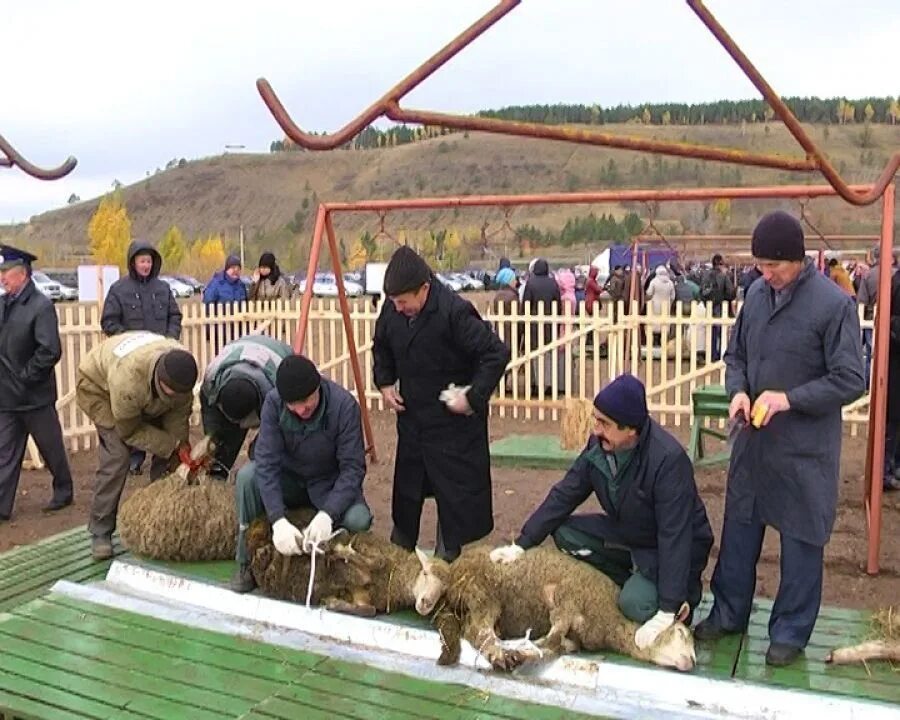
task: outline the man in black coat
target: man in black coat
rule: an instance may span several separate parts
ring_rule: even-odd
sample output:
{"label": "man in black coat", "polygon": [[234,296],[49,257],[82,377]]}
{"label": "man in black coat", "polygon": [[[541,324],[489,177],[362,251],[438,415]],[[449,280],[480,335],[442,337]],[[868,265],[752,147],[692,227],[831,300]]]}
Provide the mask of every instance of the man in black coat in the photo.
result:
{"label": "man in black coat", "polygon": [[[557,282],[549,273],[549,265],[542,257],[534,261],[522,295],[522,303],[529,314],[550,316],[555,312],[561,312],[561,294]],[[555,350],[549,350],[543,354],[543,378],[539,377],[540,362],[538,356],[530,361],[532,394],[536,396],[539,382],[543,382],[545,394],[549,395],[552,391],[552,360]],[[540,323],[532,322],[530,330],[531,351],[553,341],[553,322]],[[563,363],[559,362],[557,366],[559,373],[559,387],[565,387]]]}
{"label": "man in black coat", "polygon": [[796,218],[778,210],[761,218],[752,235],[752,252],[764,280],[751,285],[735,323],[725,354],[725,383],[730,399],[729,418],[744,426],[735,437],[730,459],[721,546],[711,585],[714,603],[710,616],[696,627],[696,638],[707,641],[731,633],[742,633],[748,625],[756,583],[756,568],[767,527],[779,532],[781,547],[781,578],[769,622],[770,643],[765,662],[779,667],[795,661],[812,634],[821,601],[824,551],[834,523],[838,498],[843,407],[865,392],[858,315],[853,299],[822,274],[805,254],[803,229]]}
{"label": "man in black coat", "polygon": [[0,300],[0,522],[10,520],[28,436],[32,436],[53,477],[53,497],[43,510],[47,512],[57,511],[73,502],[73,485],[58,415],[56,410],[57,390],[54,368],[61,356],[57,314],[50,300],[38,291],[31,279],[31,263],[37,258],[31,254],[5,245],[0,247],[0,278],[5,294]]}
{"label": "man in black coat", "polygon": [[[159,278],[162,262],[160,254],[150,243],[136,238],[130,244],[127,254],[128,274],[118,280],[110,287],[104,303],[101,319],[101,328],[108,337],[128,331],[142,330],[179,340],[181,333],[182,314],[169,285]],[[146,454],[143,450],[132,450],[130,473],[140,474]]]}
{"label": "man in black coat", "polygon": [[411,550],[418,540],[424,498],[434,496],[438,513],[437,555],[451,561],[465,544],[482,538],[493,530],[492,499],[487,421],[489,399],[504,372],[511,354],[471,305],[438,282],[423,259],[405,245],[394,253],[385,272],[384,289],[389,301],[383,304],[376,326],[373,346],[375,382],[389,408],[397,413],[398,444],[395,461],[392,512],[394,527],[391,540]]}
{"label": "man in black coat", "polygon": [[[673,624],[677,618],[688,621],[701,599],[702,587],[701,577],[713,542],[713,534],[696,487],[692,464],[680,443],[648,416],[644,386],[637,378],[626,374],[615,379],[598,393],[594,401],[595,427],[591,438],[564,478],[556,484],[524,525],[516,543],[493,550],[490,558],[495,562],[515,562],[527,548],[539,545],[551,534],[559,549],[597,568],[621,586],[618,607],[631,620],[642,623],[635,636],[637,647],[648,648],[660,633]],[[605,513],[571,515],[592,493],[599,501]]]}

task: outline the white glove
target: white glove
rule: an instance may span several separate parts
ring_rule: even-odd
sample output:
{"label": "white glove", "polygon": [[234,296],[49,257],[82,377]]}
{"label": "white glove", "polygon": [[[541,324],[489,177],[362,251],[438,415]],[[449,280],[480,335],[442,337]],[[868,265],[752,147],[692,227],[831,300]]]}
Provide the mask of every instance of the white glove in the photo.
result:
{"label": "white glove", "polygon": [[524,548],[514,543],[509,545],[496,548],[490,552],[489,556],[490,560],[494,563],[506,564],[514,562],[520,558],[525,552]]}
{"label": "white glove", "polygon": [[319,511],[302,533],[302,549],[304,553],[311,553],[315,544],[324,542],[329,539],[332,533],[332,521],[330,516],[325,511]]}
{"label": "white glove", "polygon": [[643,624],[635,633],[635,643],[638,648],[642,650],[646,649],[653,644],[661,633],[674,624],[675,620],[675,614],[673,613],[658,611],[655,615]]}
{"label": "white glove", "polygon": [[303,533],[289,521],[285,518],[281,518],[274,523],[272,528],[273,534],[273,543],[277,551],[283,555],[297,555],[302,553],[301,545],[303,540]]}
{"label": "white glove", "polygon": [[466,395],[471,386],[458,387],[451,383],[447,388],[442,391],[439,396],[440,401],[444,403],[450,411],[458,414],[469,415],[474,414],[468,402]]}

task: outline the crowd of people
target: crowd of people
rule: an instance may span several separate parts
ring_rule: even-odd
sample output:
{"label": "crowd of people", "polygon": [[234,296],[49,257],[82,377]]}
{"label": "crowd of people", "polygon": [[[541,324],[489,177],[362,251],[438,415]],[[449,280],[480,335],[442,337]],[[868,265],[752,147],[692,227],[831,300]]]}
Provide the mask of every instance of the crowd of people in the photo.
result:
{"label": "crowd of people", "polygon": [[[264,514],[272,525],[274,547],[284,555],[312,552],[339,527],[362,532],[374,522],[365,494],[366,462],[358,402],[346,388],[321,376],[314,363],[282,343],[260,335],[247,335],[221,348],[200,379],[196,359],[178,340],[179,310],[158,284],[159,254],[137,241],[129,251],[129,275],[112,287],[103,312],[105,338],[80,360],[76,401],[96,427],[100,442],[89,522],[93,558],[109,559],[120,499],[136,450],[152,455],[151,479],[190,457],[188,422],[198,381],[204,433],[216,441],[214,477],[236,476],[237,566],[231,589],[245,593],[255,588],[243,536],[253,519]],[[850,295],[806,258],[802,226],[793,216],[774,211],[760,219],[751,239],[758,278],[747,286],[724,357],[730,417],[735,429],[720,547],[712,582],[714,606],[694,631],[701,642],[746,630],[755,587],[756,565],[767,527],[780,534],[782,574],[769,625],[768,664],[785,665],[795,661],[809,640],[821,601],[824,550],[835,522],[843,407],[866,391],[857,307]],[[488,406],[510,359],[510,350],[467,300],[446,289],[418,253],[405,246],[395,251],[385,271],[383,303],[375,326],[372,373],[387,408],[396,415],[397,440],[391,507],[391,541],[410,550],[418,544],[425,499],[434,497],[438,519],[435,553],[448,562],[494,529],[488,426]],[[594,428],[572,466],[525,522],[515,543],[493,550],[492,561],[510,563],[550,536],[559,549],[611,577],[620,587],[619,609],[639,624],[634,642],[646,648],[677,619],[691,621],[702,596],[702,575],[715,540],[689,458],[678,440],[649,416],[643,383],[627,373],[611,381],[594,397]],[[61,356],[56,313],[30,282],[32,255],[3,246],[0,273],[6,291],[0,321],[0,521],[10,518],[27,436],[32,433],[54,479],[50,512],[72,504],[72,483],[58,419],[53,368]],[[508,265],[497,272],[499,303],[575,303],[573,273],[550,273],[547,261],[537,259],[522,289]],[[702,298],[727,300],[736,289],[716,258],[701,278],[659,267],[641,291],[648,301],[672,302],[680,282]],[[630,273],[616,267],[603,289],[594,273],[584,291],[593,298],[629,296]],[[264,257],[266,291],[276,293],[281,279],[273,257]],[[210,294],[222,299],[235,278],[231,259]],[[295,527],[286,510],[309,506],[317,512],[305,527]],[[258,431],[240,468],[237,461],[250,429]],[[576,512],[593,495],[603,512]],[[545,327],[531,326],[537,344],[546,341]]]}

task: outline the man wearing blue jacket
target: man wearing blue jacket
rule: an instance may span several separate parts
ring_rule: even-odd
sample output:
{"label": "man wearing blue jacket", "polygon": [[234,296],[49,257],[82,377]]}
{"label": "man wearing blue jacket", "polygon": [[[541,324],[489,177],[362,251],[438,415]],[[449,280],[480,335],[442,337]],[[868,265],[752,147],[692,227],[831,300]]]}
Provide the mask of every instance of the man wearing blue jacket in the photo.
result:
{"label": "man wearing blue jacket", "polygon": [[[625,374],[615,379],[598,393],[594,401],[595,428],[588,443],[563,479],[550,490],[549,494],[524,525],[516,543],[493,550],[490,558],[495,562],[515,562],[527,548],[540,545],[551,533],[558,548],[602,571],[621,587],[617,605],[630,620],[642,623],[634,638],[639,648],[647,648],[678,618],[688,621],[702,597],[702,576],[713,541],[712,531],[696,487],[692,465],[680,442],[649,417],[644,386],[636,377]],[[592,493],[599,501],[605,513],[571,515]]]}
{"label": "man wearing blue jacket", "polygon": [[[320,375],[314,364],[307,357],[292,355],[281,361],[276,374],[275,389],[269,392],[264,402],[253,460],[242,467],[236,477],[236,496],[239,525],[236,556],[239,567],[230,585],[235,592],[248,592],[257,586],[250,571],[245,540],[246,530],[254,519],[265,514],[272,525],[273,542],[277,551],[284,555],[309,553],[316,543],[327,540],[336,525],[353,532],[368,530],[372,521],[372,515],[365,501],[362,488],[366,467],[359,404],[347,390]],[[304,529],[297,528],[285,517],[286,509],[311,507],[319,511]]]}
{"label": "man wearing blue jacket", "polygon": [[810,639],[821,602],[824,548],[829,539],[836,513],[842,432],[842,408],[865,392],[858,314],[854,300],[820,272],[805,253],[803,228],[798,220],[778,210],[763,217],[754,229],[751,247],[763,280],[750,286],[732,332],[725,357],[727,390],[731,399],[729,417],[745,426],[735,438],[730,460],[721,547],[711,585],[715,601],[711,613],[694,631],[699,640],[710,640],[747,629],[756,583],[756,568],[767,526],[779,531],[781,546],[781,578],[769,622],[770,644],[765,657],[768,665],[783,666],[794,661]]}

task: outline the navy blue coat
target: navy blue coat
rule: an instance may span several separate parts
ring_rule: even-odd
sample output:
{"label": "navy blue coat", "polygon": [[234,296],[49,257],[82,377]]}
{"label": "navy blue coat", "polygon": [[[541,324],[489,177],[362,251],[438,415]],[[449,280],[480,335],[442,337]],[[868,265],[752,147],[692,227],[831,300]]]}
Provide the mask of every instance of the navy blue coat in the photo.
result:
{"label": "navy blue coat", "polygon": [[680,443],[653,420],[649,418],[641,431],[632,462],[637,465],[632,479],[620,488],[617,505],[612,502],[604,475],[587,457],[599,443],[594,435],[562,480],[553,487],[543,502],[526,522],[516,543],[525,548],[538,545],[559,528],[572,513],[594,493],[610,521],[606,524],[615,534],[615,541],[629,548],[640,570],[655,570],[660,609],[667,612],[678,612],[683,602],[688,600],[693,566],[696,576],[705,564],[714,539],[705,508],[696,488],[692,464]]}
{"label": "navy blue coat", "polygon": [[255,448],[255,477],[269,521],[273,523],[286,515],[282,492],[282,478],[302,484],[316,508],[326,512],[336,525],[351,505],[364,501],[362,485],[366,469],[360,410],[356,400],[347,390],[323,377],[321,387],[322,418],[316,413],[310,421],[303,422],[287,408],[275,388],[268,393],[263,404],[260,426]]}
{"label": "navy blue coat", "polygon": [[205,288],[203,294],[203,302],[208,305],[213,304],[227,304],[247,301],[247,291],[246,287],[240,278],[233,280],[226,276],[224,270],[214,274],[208,285]]}
{"label": "navy blue coat", "polygon": [[786,392],[791,409],[774,415],[766,427],[757,430],[748,425],[735,439],[731,455],[726,500],[726,514],[741,522],[750,522],[755,507],[760,520],[792,538],[822,547],[829,539],[836,513],[842,432],[842,407],[861,396],[865,391],[859,321],[855,301],[821,273],[807,259],[799,277],[777,308],[772,288],[760,277],[748,290],[725,353],[726,385],[730,397],[745,391],[752,402],[765,390]]}

